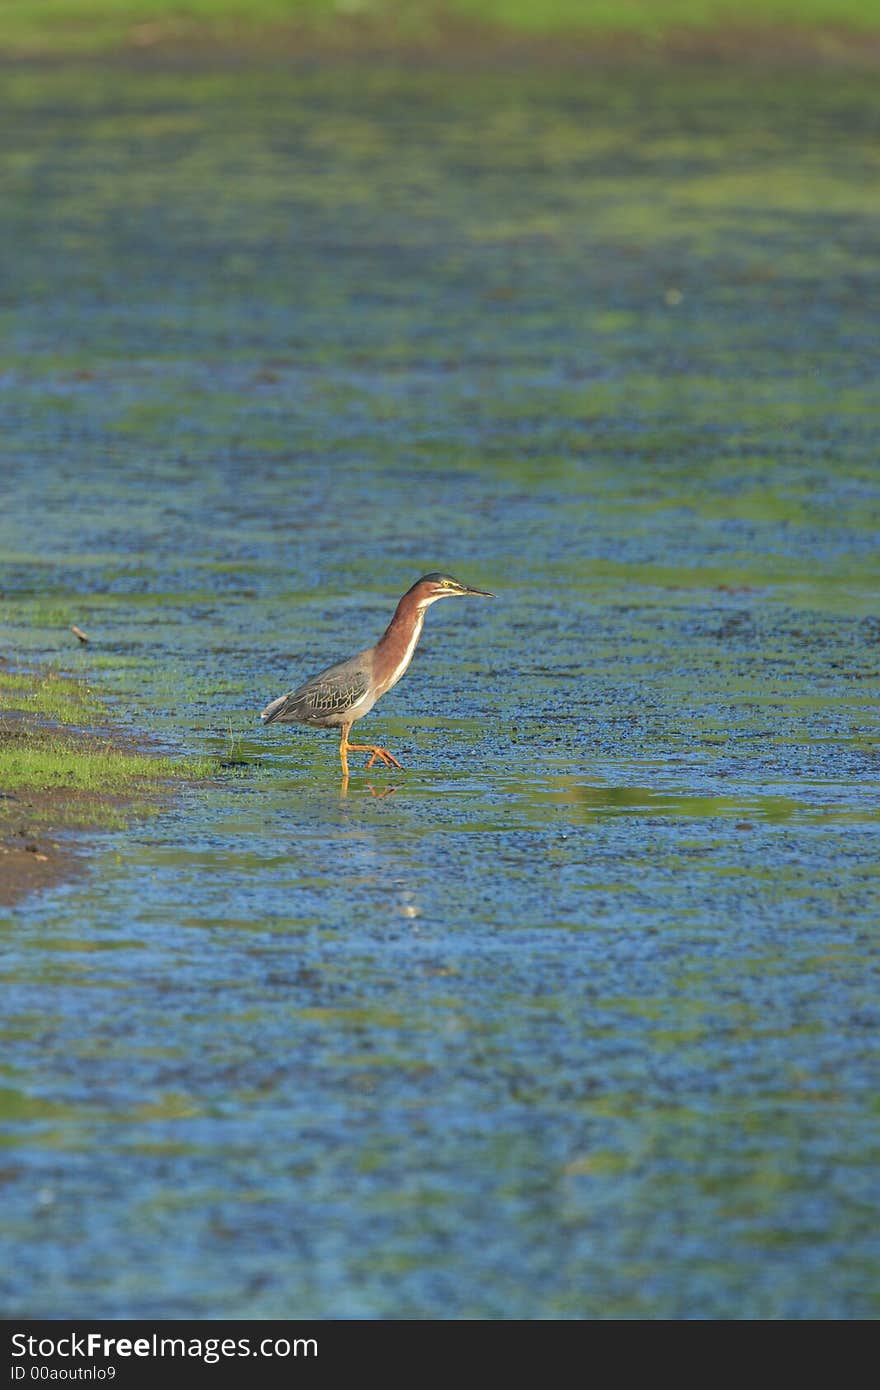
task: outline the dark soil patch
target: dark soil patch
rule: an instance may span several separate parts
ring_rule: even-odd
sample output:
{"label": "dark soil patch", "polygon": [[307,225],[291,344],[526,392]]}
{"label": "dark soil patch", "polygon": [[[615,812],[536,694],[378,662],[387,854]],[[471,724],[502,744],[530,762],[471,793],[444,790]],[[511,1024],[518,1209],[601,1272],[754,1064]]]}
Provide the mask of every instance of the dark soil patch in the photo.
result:
{"label": "dark soil patch", "polygon": [[[134,816],[144,803],[143,794],[128,796],[78,790],[31,787],[14,792],[0,791],[0,906],[13,906],[32,892],[72,878],[81,870],[86,832],[103,828]],[[63,736],[68,743],[72,735],[66,730]],[[90,741],[83,735],[83,743]]]}
{"label": "dark soil patch", "polygon": [[21,820],[16,829],[6,832],[0,842],[0,906],[13,906],[31,893],[72,878],[79,871],[81,856],[70,845],[59,840],[51,828],[53,817],[52,797],[29,799],[21,808]]}

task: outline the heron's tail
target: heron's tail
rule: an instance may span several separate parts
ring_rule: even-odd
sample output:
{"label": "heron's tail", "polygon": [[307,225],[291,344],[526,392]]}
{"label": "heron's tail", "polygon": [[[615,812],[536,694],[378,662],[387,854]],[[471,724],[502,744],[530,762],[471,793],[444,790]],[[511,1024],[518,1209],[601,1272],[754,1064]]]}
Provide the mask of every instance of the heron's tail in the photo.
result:
{"label": "heron's tail", "polygon": [[263,723],[270,723],[278,719],[287,703],[291,692],[289,692],[284,695],[274,700],[263,709],[260,716]]}

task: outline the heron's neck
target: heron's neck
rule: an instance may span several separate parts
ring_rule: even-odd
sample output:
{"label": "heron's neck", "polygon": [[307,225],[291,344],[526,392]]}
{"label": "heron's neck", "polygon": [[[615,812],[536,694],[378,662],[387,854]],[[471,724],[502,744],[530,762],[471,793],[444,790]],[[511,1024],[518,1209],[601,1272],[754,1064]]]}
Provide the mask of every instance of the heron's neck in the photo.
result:
{"label": "heron's neck", "polygon": [[403,596],[398,604],[392,620],[376,647],[375,659],[378,681],[384,691],[388,690],[403,676],[411,661],[423,628],[425,610],[434,600],[420,601],[409,592]]}

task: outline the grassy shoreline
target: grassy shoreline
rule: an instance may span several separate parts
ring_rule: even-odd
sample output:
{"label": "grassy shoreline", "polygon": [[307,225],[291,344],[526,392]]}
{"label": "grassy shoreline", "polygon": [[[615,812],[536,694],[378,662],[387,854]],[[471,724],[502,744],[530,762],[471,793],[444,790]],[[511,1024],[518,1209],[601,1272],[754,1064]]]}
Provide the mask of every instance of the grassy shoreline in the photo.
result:
{"label": "grassy shoreline", "polygon": [[12,673],[0,667],[0,907],[13,905],[31,892],[72,877],[81,861],[82,845],[65,832],[120,828],[158,802],[174,780],[206,778],[216,769],[208,760],[177,759],[155,754],[107,727],[107,710],[86,684],[51,672]]}
{"label": "grassy shoreline", "polygon": [[880,0],[616,0],[547,0],[538,7],[528,0],[148,0],[32,0],[4,8],[0,20],[0,59],[56,59],[125,56],[197,56],[240,55],[284,60],[331,55],[401,54],[440,57],[473,54],[577,60],[644,56],[753,58],[762,61],[813,58],[822,61],[876,57],[880,48]]}

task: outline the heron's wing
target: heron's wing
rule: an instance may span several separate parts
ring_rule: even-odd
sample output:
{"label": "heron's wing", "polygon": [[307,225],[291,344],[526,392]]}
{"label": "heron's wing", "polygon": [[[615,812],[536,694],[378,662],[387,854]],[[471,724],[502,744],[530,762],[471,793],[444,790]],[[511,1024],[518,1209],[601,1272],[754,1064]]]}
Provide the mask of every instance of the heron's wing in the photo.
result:
{"label": "heron's wing", "polygon": [[292,721],[309,722],[343,714],[361,701],[369,688],[369,677],[366,670],[347,662],[330,668],[309,680],[297,689],[273,701],[262,711],[261,718],[264,723]]}
{"label": "heron's wing", "polygon": [[311,713],[322,716],[344,713],[362,700],[369,687],[369,680],[366,670],[338,670],[332,667],[329,671],[314,678],[301,687],[291,698],[295,700],[299,699]]}

